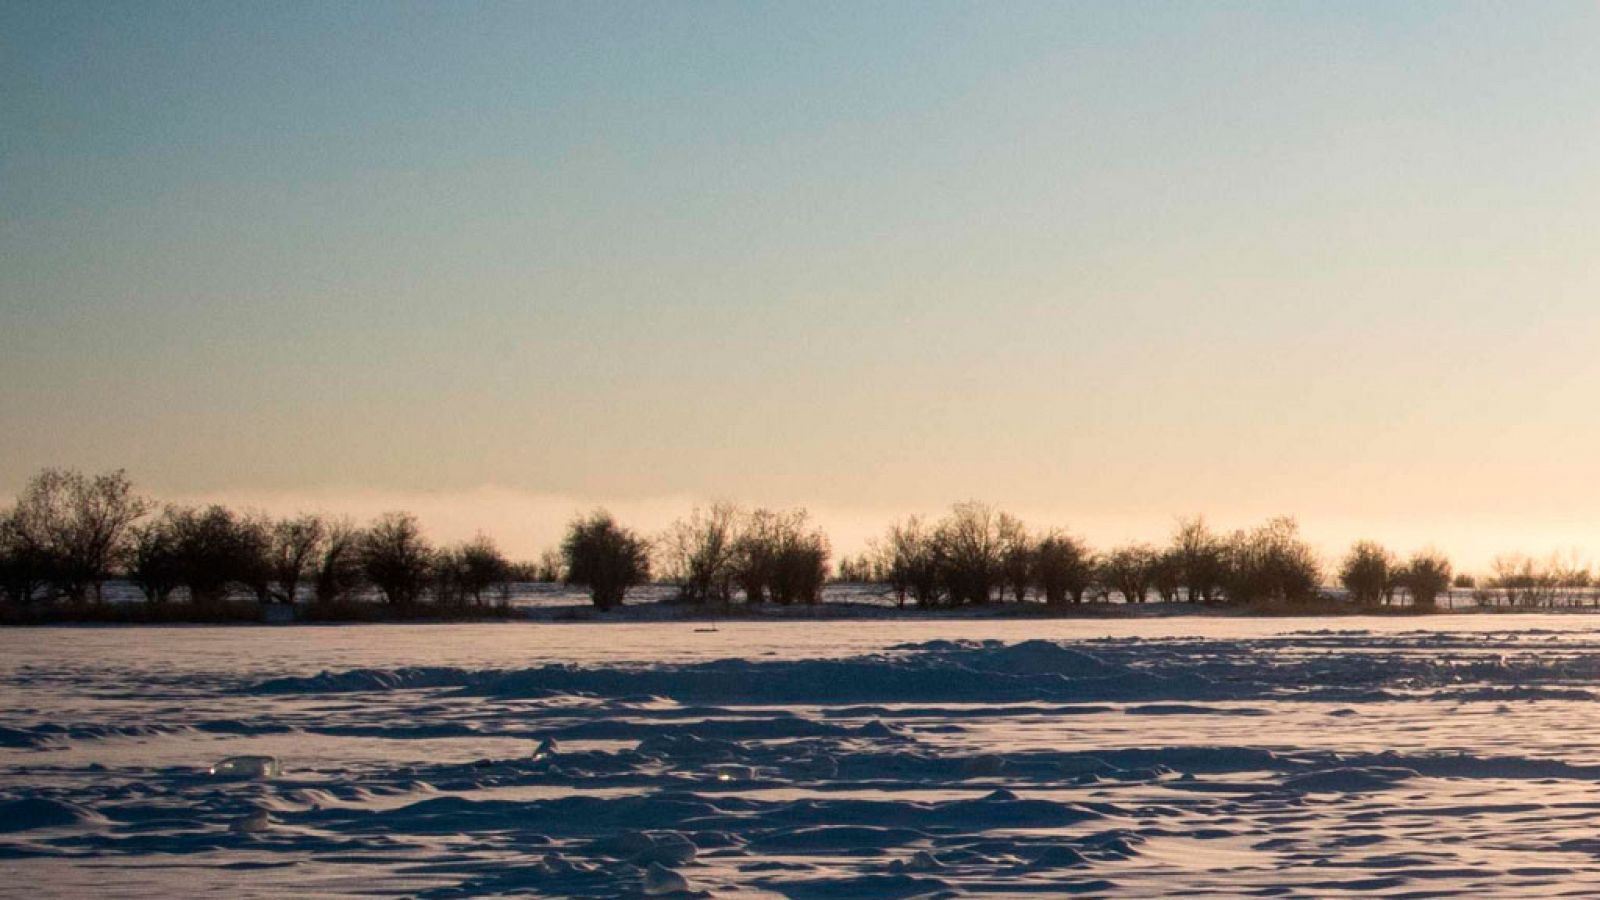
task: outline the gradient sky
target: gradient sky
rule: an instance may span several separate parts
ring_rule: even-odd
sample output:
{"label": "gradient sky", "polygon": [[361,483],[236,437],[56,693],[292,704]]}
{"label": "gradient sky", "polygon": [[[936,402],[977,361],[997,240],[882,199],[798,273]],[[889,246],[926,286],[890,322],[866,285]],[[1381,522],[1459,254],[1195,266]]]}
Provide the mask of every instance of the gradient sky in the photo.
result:
{"label": "gradient sky", "polygon": [[701,499],[812,507],[846,550],[899,515],[980,497],[1099,540],[1163,537],[1175,515],[1202,512],[1224,527],[1292,513],[1329,552],[1366,535],[1408,550],[1429,540],[1474,566],[1501,550],[1600,549],[1600,4],[1582,3],[584,3],[538,4],[7,2],[0,10],[0,493],[11,494],[39,466],[123,467],[157,496],[366,512],[406,504],[449,539],[482,527],[523,556],[550,542],[573,510],[602,502],[652,528]]}

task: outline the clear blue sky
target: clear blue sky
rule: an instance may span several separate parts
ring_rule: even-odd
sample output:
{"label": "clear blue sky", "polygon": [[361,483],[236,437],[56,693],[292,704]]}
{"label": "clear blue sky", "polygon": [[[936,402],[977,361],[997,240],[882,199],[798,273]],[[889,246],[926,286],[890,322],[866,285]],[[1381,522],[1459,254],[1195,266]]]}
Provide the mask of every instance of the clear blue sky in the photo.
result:
{"label": "clear blue sky", "polygon": [[[0,6],[0,482],[9,492],[40,466],[124,467],[156,494],[341,504],[339,497],[516,495],[622,506],[717,498],[844,510],[877,528],[891,516],[980,496],[1089,533],[1161,535],[1173,513],[1206,512],[1226,523],[1284,511],[1338,540],[1364,533],[1405,543],[1426,534],[1464,553],[1600,542],[1600,431],[1593,408],[1600,386],[1600,7],[1593,3],[810,3],[772,4],[10,3]],[[481,510],[491,532],[525,506]],[[546,540],[558,521],[531,526],[528,544]]]}

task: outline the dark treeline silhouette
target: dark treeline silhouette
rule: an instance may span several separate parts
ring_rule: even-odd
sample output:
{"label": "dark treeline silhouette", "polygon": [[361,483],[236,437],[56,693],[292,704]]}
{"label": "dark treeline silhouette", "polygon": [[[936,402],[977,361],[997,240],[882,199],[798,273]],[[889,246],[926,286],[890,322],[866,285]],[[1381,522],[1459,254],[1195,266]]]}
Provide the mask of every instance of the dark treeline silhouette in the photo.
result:
{"label": "dark treeline silhouette", "polygon": [[[747,510],[725,503],[695,509],[653,539],[639,535],[600,510],[573,519],[561,544],[531,563],[512,564],[485,535],[447,548],[430,544],[414,515],[390,512],[365,525],[312,513],[281,519],[219,506],[159,505],[138,494],[122,470],[94,476],[49,468],[35,475],[0,517],[0,600],[12,611],[52,606],[90,618],[105,607],[106,580],[121,577],[143,594],[148,620],[180,619],[202,608],[213,618],[258,619],[263,608],[292,608],[312,619],[508,614],[513,582],[562,582],[587,589],[596,608],[620,607],[629,590],[652,579],[674,586],[673,602],[726,610],[737,604],[820,604],[830,573],[831,545],[804,510]],[[1481,585],[1431,548],[1403,560],[1371,540],[1355,543],[1333,572],[1344,596],[1325,590],[1321,563],[1290,518],[1274,518],[1253,529],[1214,533],[1201,517],[1180,520],[1164,547],[1135,541],[1099,552],[1061,529],[1034,530],[1015,517],[979,502],[966,502],[934,522],[915,515],[893,524],[863,552],[838,561],[837,581],[876,584],[899,607],[934,609],[1026,602],[1058,607],[1111,601],[1278,607],[1323,600],[1372,611],[1399,606],[1430,612],[1453,587],[1470,592],[1475,606],[1546,607],[1595,601],[1590,568],[1559,556],[1542,563],[1522,556],[1499,557]]]}
{"label": "dark treeline silhouette", "polygon": [[[0,519],[0,598],[14,608],[48,601],[81,607],[103,606],[105,581],[120,575],[140,591],[151,608],[169,607],[180,595],[184,606],[207,609],[213,618],[255,618],[259,605],[304,605],[312,617],[358,617],[363,602],[407,614],[426,598],[434,610],[505,609],[515,569],[486,536],[452,547],[435,547],[427,541],[413,515],[389,512],[363,529],[346,520],[308,514],[280,520],[258,513],[240,513],[222,506],[158,506],[135,494],[124,471],[92,477],[52,468],[36,475]],[[230,609],[241,597],[253,602],[249,609]]]}
{"label": "dark treeline silhouette", "polygon": [[981,503],[969,502],[955,505],[949,514],[934,524],[913,516],[891,527],[882,541],[857,558],[841,564],[841,572],[849,578],[887,583],[902,607],[908,599],[923,607],[984,605],[1009,599],[1020,603],[1034,598],[1050,605],[1081,604],[1090,598],[1103,601],[1116,595],[1125,603],[1145,603],[1154,595],[1164,602],[1255,604],[1289,603],[1318,597],[1322,571],[1312,548],[1300,539],[1292,519],[1274,519],[1257,529],[1224,535],[1213,533],[1201,518],[1181,520],[1166,549],[1135,542],[1099,554],[1071,535],[1056,529],[1035,535],[1021,520]]}
{"label": "dark treeline silhouette", "polygon": [[1452,581],[1452,568],[1450,562],[1435,550],[1422,550],[1402,565],[1391,552],[1375,542],[1359,541],[1353,546],[1341,564],[1339,578],[1354,603],[1369,607],[1392,604],[1397,590],[1405,590],[1416,607],[1427,609],[1435,608],[1437,597],[1449,588]]}
{"label": "dark treeline silhouette", "polygon": [[731,604],[737,593],[746,603],[811,604],[820,602],[829,567],[830,547],[827,537],[811,524],[805,510],[778,512],[762,509],[746,512],[728,504],[717,504],[672,524],[657,542],[666,580],[678,586],[678,599],[685,602]]}

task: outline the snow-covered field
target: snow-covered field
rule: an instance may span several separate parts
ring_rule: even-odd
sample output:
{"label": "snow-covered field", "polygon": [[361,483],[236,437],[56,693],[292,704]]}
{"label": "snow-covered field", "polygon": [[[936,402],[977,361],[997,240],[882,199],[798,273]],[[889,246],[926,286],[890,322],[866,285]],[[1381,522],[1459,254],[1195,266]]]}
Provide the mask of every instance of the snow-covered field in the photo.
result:
{"label": "snow-covered field", "polygon": [[[692,623],[417,625],[284,628],[5,629],[0,638],[0,896],[524,895],[618,897],[652,893],[813,898],[1063,894],[1280,896],[1595,895],[1600,884],[1600,617],[1517,615],[1424,618],[881,621]],[[224,757],[275,756],[281,768],[244,762],[232,776],[209,772]]]}

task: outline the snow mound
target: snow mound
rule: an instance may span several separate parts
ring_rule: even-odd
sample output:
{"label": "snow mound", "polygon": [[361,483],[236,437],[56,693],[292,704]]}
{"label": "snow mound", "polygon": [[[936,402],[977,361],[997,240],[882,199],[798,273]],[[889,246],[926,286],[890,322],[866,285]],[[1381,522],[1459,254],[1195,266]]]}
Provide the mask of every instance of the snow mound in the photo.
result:
{"label": "snow mound", "polygon": [[243,689],[248,693],[272,695],[342,693],[454,688],[468,694],[500,698],[605,697],[616,703],[639,705],[646,699],[656,703],[854,703],[946,700],[977,701],[1124,699],[1187,697],[1207,679],[1192,676],[1182,682],[1132,670],[1089,653],[1046,640],[1031,640],[1011,645],[991,641],[979,644],[938,641],[855,658],[767,660],[723,659],[709,662],[648,667],[551,665],[514,670],[450,668],[359,669],[261,681]]}
{"label": "snow mound", "polygon": [[987,671],[1023,675],[1054,675],[1072,677],[1101,677],[1123,673],[1125,669],[1105,662],[1087,653],[1065,647],[1053,642],[1035,639],[1008,646],[989,648],[973,653],[968,665]]}
{"label": "snow mound", "polygon": [[16,800],[0,802],[0,832],[8,833],[44,829],[101,826],[109,824],[105,817],[87,808],[68,802],[48,798],[32,797]]}
{"label": "snow mound", "polygon": [[241,755],[224,758],[208,769],[208,774],[216,778],[229,779],[257,779],[278,777],[282,775],[282,765],[276,757],[268,755]]}
{"label": "snow mound", "polygon": [[1385,790],[1397,782],[1421,776],[1415,769],[1408,768],[1375,766],[1360,768],[1340,768],[1294,776],[1285,780],[1282,786],[1285,790],[1300,793],[1356,793]]}

